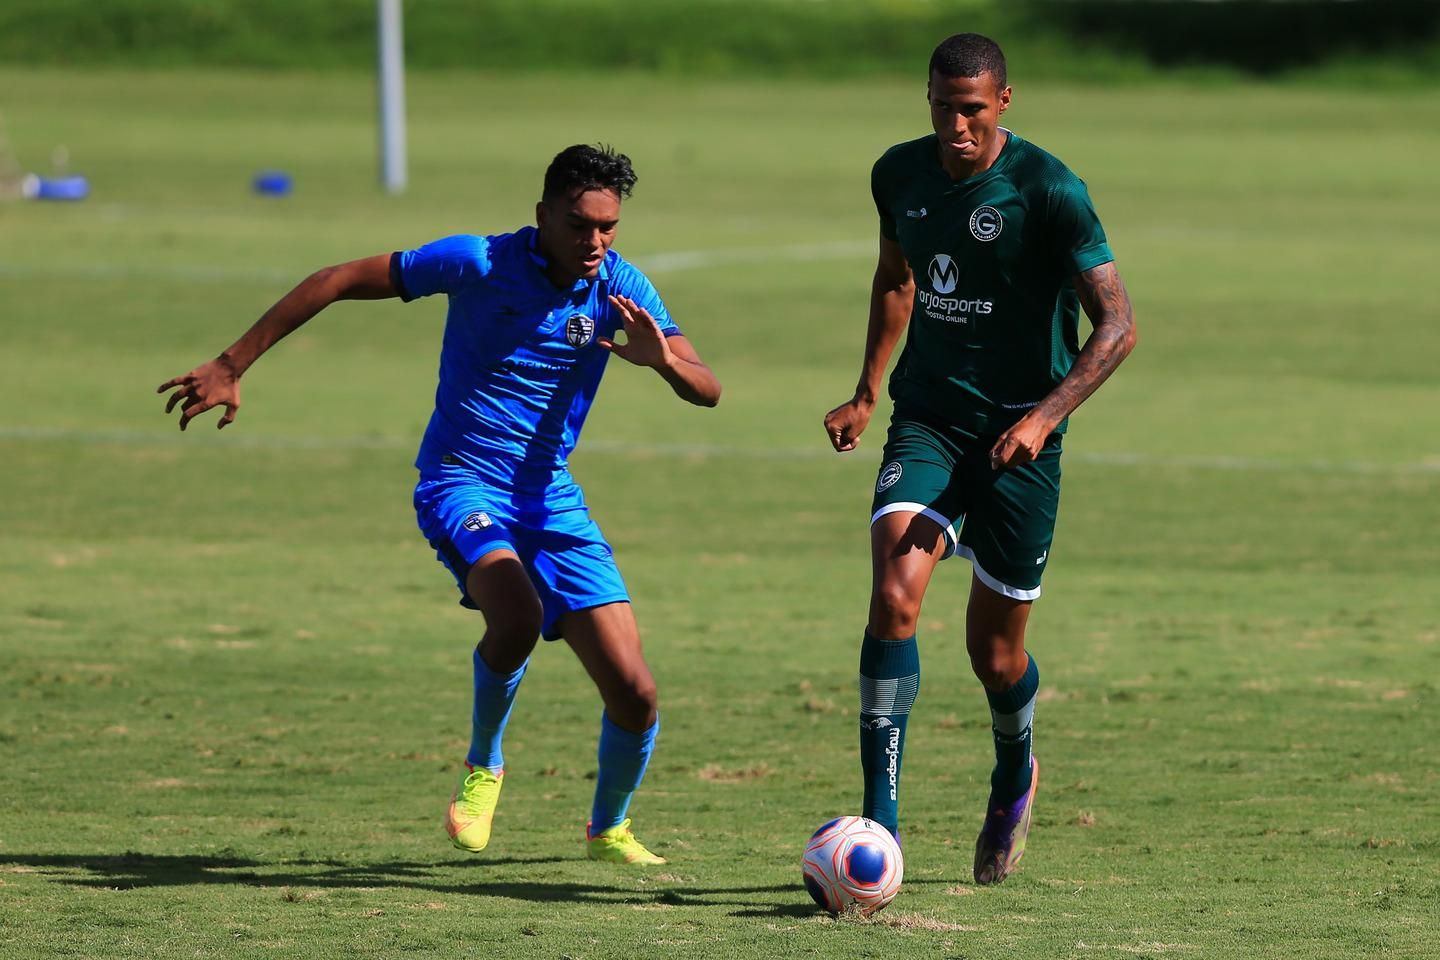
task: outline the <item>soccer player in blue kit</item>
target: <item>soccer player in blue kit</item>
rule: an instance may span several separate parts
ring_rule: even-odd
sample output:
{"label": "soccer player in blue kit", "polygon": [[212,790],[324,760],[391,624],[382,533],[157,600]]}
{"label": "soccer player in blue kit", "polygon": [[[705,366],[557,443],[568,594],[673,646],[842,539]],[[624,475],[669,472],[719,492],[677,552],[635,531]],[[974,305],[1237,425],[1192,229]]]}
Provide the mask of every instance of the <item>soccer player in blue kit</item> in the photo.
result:
{"label": "soccer player in blue kit", "polygon": [[201,412],[223,405],[218,428],[232,423],[240,405],[239,378],[266,350],[336,300],[399,298],[406,301],[443,292],[449,299],[435,407],[415,462],[420,474],[414,498],[420,528],[456,579],[465,606],[482,612],[486,628],[473,656],[475,688],[471,748],[445,819],[454,846],[475,853],[485,848],[505,775],[501,738],[537,638],[565,639],[595,683],[604,705],[599,740],[599,770],[585,845],[590,859],[640,865],[666,862],[635,839],[626,811],[640,784],[659,732],[656,685],[644,656],[628,595],[610,550],[567,466],[610,354],[657,372],[682,400],[713,407],[721,394],[720,383],[677,327],[647,277],[612,250],[623,201],[637,182],[629,158],[604,147],[575,145],[559,153],[547,169],[534,227],[492,236],[454,235],[411,250],[373,256],[321,269],[299,284],[218,357],[159,387],[170,391],[166,413],[181,405],[180,429]]}

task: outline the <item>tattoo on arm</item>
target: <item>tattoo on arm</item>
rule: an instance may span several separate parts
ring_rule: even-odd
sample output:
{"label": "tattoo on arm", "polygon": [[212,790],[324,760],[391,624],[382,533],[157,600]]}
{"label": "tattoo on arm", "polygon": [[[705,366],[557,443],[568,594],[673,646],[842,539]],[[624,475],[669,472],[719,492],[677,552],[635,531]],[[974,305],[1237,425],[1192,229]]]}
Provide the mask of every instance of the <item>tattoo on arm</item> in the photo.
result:
{"label": "tattoo on arm", "polygon": [[1042,402],[1038,409],[1057,424],[1072,412],[1104,382],[1132,350],[1137,339],[1133,309],[1118,271],[1112,261],[1075,276],[1075,284],[1082,306],[1095,328],[1086,341],[1069,373]]}

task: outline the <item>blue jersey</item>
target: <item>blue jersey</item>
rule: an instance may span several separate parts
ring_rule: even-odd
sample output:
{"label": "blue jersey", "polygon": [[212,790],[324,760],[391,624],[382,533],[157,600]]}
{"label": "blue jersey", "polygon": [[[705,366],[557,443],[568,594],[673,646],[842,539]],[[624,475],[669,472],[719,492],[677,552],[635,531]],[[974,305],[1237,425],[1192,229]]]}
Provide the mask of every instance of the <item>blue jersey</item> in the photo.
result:
{"label": "blue jersey", "polygon": [[649,278],[613,251],[608,251],[594,280],[579,280],[569,289],[558,289],[543,273],[546,262],[536,249],[536,229],[530,226],[511,234],[489,236],[455,235],[391,256],[391,279],[404,301],[443,292],[450,297],[434,409],[415,463],[423,475],[438,475],[444,467],[466,466],[490,482],[512,489],[540,492],[569,482],[567,461],[592,404],[610,353],[595,342],[597,337],[613,338],[623,321],[608,301],[608,295],[628,297],[652,314],[666,337],[680,334]]}

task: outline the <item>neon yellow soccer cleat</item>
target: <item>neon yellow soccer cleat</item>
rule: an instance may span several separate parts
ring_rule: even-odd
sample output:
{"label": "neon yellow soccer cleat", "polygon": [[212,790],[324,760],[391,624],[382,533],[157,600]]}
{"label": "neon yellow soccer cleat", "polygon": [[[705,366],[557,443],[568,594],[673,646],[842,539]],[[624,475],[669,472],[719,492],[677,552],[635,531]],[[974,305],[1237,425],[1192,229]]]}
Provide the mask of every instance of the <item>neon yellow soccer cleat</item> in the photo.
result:
{"label": "neon yellow soccer cleat", "polygon": [[504,771],[497,775],[482,767],[472,769],[468,772],[457,786],[447,811],[446,829],[455,847],[470,852],[481,852],[487,845],[490,837],[493,817],[503,783]]}
{"label": "neon yellow soccer cleat", "polygon": [[592,836],[587,823],[587,855],[589,859],[622,864],[657,865],[668,863],[665,858],[654,854],[639,842],[630,829],[631,820],[627,818],[620,824]]}

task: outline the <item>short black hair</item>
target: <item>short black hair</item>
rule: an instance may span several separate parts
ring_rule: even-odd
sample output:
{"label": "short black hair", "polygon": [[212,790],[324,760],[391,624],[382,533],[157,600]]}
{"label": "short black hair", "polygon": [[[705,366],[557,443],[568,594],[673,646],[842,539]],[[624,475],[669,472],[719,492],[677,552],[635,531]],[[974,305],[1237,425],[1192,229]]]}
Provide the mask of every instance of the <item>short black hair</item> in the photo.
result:
{"label": "short black hair", "polygon": [[555,156],[545,173],[542,200],[547,201],[559,195],[572,196],[588,190],[601,189],[614,191],[621,199],[629,198],[637,179],[629,157],[604,144],[595,146],[578,144],[566,148]]}
{"label": "short black hair", "polygon": [[930,75],[938,74],[943,77],[975,78],[988,71],[994,78],[998,89],[1003,90],[1007,84],[1007,75],[1005,57],[999,45],[988,37],[972,33],[955,34],[942,42],[934,49],[929,66]]}

